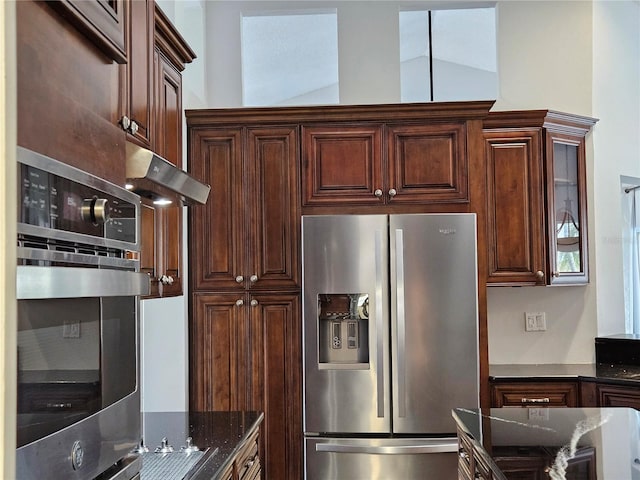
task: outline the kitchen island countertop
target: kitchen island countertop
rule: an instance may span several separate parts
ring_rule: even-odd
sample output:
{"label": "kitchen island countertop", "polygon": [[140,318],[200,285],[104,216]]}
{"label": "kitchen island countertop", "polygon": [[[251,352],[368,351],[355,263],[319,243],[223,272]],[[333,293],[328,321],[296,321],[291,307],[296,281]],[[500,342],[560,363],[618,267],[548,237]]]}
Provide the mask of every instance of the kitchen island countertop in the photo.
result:
{"label": "kitchen island countertop", "polygon": [[496,474],[494,478],[521,478],[522,468],[538,471],[543,476],[534,478],[550,478],[558,480],[566,478],[609,480],[640,480],[640,412],[629,408],[495,408],[491,409],[453,409],[453,416],[459,428],[459,436],[466,436],[473,446],[474,455],[478,454],[480,466],[484,461]]}

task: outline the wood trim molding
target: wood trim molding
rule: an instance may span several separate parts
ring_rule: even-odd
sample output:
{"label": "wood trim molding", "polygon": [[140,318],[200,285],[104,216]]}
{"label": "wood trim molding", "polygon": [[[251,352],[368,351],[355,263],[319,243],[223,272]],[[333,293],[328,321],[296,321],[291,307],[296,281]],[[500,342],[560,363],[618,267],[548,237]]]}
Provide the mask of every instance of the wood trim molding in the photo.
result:
{"label": "wood trim molding", "polygon": [[182,72],[185,68],[185,64],[190,63],[196,58],[195,52],[191,49],[186,41],[181,35],[160,7],[156,3],[155,10],[155,37],[154,35],[155,44],[170,61]]}

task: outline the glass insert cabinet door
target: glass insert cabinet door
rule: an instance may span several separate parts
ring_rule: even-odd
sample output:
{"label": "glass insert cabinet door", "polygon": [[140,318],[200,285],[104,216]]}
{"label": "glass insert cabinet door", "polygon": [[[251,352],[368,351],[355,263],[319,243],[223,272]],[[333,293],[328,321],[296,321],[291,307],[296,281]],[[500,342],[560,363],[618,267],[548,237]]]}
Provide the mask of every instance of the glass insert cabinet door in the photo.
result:
{"label": "glass insert cabinet door", "polygon": [[551,284],[582,284],[588,282],[587,218],[585,161],[583,139],[561,135],[549,135],[547,171],[552,173],[548,178],[547,190],[549,254]]}

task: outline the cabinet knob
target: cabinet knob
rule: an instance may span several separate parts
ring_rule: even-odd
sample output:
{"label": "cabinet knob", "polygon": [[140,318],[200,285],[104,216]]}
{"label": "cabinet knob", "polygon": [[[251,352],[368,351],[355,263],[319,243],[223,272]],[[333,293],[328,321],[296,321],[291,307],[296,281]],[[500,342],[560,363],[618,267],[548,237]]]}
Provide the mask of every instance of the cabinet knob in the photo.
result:
{"label": "cabinet knob", "polygon": [[239,275],[235,277],[236,284],[237,283],[242,283],[244,281],[244,277],[241,275]]}
{"label": "cabinet knob", "polygon": [[389,197],[393,198],[394,197],[397,195],[397,191],[396,190],[392,188],[393,189],[390,189],[388,193]]}
{"label": "cabinet knob", "polygon": [[543,279],[544,277],[544,272],[540,270],[539,269],[536,273],[536,277],[539,279]]}
{"label": "cabinet knob", "polygon": [[253,307],[257,306],[259,302],[255,299],[252,299],[250,303],[251,306]]}
{"label": "cabinet knob", "polygon": [[137,132],[139,128],[138,124],[134,121],[131,121],[131,124],[129,129],[132,134],[135,135]]}
{"label": "cabinet knob", "polygon": [[560,274],[559,272],[553,272],[553,276],[557,278],[561,275]]}
{"label": "cabinet knob", "polygon": [[380,189],[376,189],[374,192],[374,195],[379,198],[382,197],[383,193],[384,192]]}
{"label": "cabinet knob", "polygon": [[259,277],[255,274],[254,274],[250,276],[250,282],[253,283],[257,282],[258,278]]}
{"label": "cabinet knob", "polygon": [[125,115],[120,119],[120,124],[124,130],[129,130],[129,129],[131,125],[131,121],[129,117]]}
{"label": "cabinet knob", "polygon": [[244,304],[244,303],[243,299],[238,299],[236,302],[236,306],[243,306]]}

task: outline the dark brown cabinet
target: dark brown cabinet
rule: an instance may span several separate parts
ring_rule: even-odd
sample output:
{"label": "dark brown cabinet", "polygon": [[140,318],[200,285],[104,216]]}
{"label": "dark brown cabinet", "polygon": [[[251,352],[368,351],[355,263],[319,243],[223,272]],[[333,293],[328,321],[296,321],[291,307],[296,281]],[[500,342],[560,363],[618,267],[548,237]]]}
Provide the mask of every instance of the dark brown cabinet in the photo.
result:
{"label": "dark brown cabinet", "polygon": [[516,406],[521,407],[577,407],[579,400],[579,390],[577,381],[541,381],[503,382],[493,381],[491,385],[491,406],[495,408]]}
{"label": "dark brown cabinet", "polygon": [[301,397],[299,309],[299,294],[267,293],[252,294],[247,292],[240,295],[233,293],[194,293],[193,298],[193,320],[190,326],[190,411],[226,410],[254,410],[264,412],[263,434],[260,440],[260,450],[265,472],[271,478],[300,478],[302,452]]}
{"label": "dark brown cabinet", "polygon": [[606,384],[597,384],[596,389],[598,401],[598,405],[601,407],[628,407],[640,410],[640,387],[635,387],[622,385]]}
{"label": "dark brown cabinet", "polygon": [[296,127],[252,128],[198,128],[191,129],[191,172],[213,188],[206,206],[193,207],[190,219],[192,241],[190,249],[195,260],[192,264],[193,291],[295,289],[299,288],[299,201]]}
{"label": "dark brown cabinet", "polygon": [[259,439],[259,432],[257,429],[240,448],[239,452],[230,461],[225,469],[221,472],[215,475],[214,480],[260,480],[262,471],[258,447]]}
{"label": "dark brown cabinet", "polygon": [[465,122],[437,123],[426,121],[422,124],[335,124],[302,126],[303,206],[329,206],[443,203],[468,202],[468,158],[466,154],[466,133]]}
{"label": "dark brown cabinet", "polygon": [[48,3],[62,14],[96,45],[103,52],[118,63],[126,63],[128,59],[125,44],[125,33],[126,25],[125,12],[126,0],[55,0]]}
{"label": "dark brown cabinet", "polygon": [[[495,463],[507,480],[547,480],[551,478],[550,474],[551,468],[556,459],[557,448],[522,446],[524,447],[493,447],[492,456]],[[595,447],[582,447],[577,449],[575,455],[567,461],[565,480],[596,480]]]}
{"label": "dark brown cabinet", "polygon": [[127,132],[127,139],[148,148],[151,146],[153,122],[152,112],[153,104],[153,70],[154,18],[155,2],[151,0],[138,0],[124,3],[127,18],[125,34],[125,41],[127,56],[127,63],[121,66],[120,109],[119,125]]}
{"label": "dark brown cabinet", "polygon": [[[185,64],[193,61],[195,55],[190,49],[161,10],[150,1],[154,17],[154,41],[155,47],[151,50],[152,66],[150,77],[152,81],[152,96],[149,104],[154,106],[148,137],[153,151],[178,167],[182,169],[182,80],[181,73],[185,68]],[[150,200],[144,199],[142,220],[141,271],[149,274],[151,281],[151,290],[150,297],[166,297],[183,295],[182,227],[183,210],[180,206],[170,205],[165,207],[154,205]],[[132,2],[138,4],[146,2]]]}
{"label": "dark brown cabinet", "polygon": [[[300,304],[300,211],[298,127],[293,125],[258,126],[244,111],[237,111],[226,121],[202,111],[189,111],[187,115],[190,170],[195,177],[211,185],[211,195],[206,205],[191,207],[189,214],[190,285],[191,299],[190,332],[190,410],[252,410],[265,412],[259,448],[264,478],[299,479],[302,475],[302,414]],[[249,468],[248,478],[253,478],[253,469]]]}
{"label": "dark brown cabinet", "polygon": [[492,112],[484,121],[485,154],[487,161],[487,187],[488,285],[526,285],[583,284],[588,282],[588,255],[585,140],[596,119],[545,110],[512,112]]}

